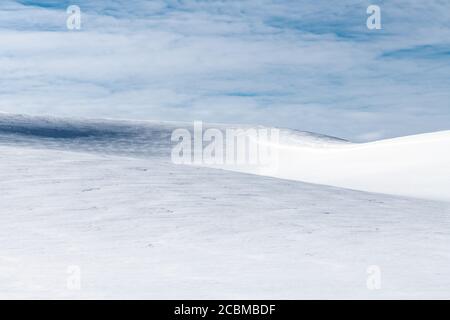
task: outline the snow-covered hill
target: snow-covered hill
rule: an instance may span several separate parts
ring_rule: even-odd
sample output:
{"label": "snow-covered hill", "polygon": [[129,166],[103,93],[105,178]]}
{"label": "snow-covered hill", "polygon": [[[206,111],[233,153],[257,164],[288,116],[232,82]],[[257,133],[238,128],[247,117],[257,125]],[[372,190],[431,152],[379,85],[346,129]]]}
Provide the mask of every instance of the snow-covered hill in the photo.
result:
{"label": "snow-covered hill", "polygon": [[[203,167],[174,165],[170,160],[170,135],[173,129],[185,124],[173,123],[54,119],[0,114],[0,298],[332,298],[449,298],[450,276],[448,268],[450,264],[450,203],[363,192]],[[374,159],[377,150],[407,159],[409,146],[426,146],[425,141],[436,141],[429,153],[446,155],[433,147],[442,146],[440,134],[424,136],[424,141],[409,138],[359,146],[312,134],[291,132],[289,143],[282,143],[292,160],[303,152],[311,152],[313,141],[325,147],[314,151],[319,169],[325,163],[320,152],[333,148],[336,159],[357,158],[353,150],[360,148]],[[380,271],[380,290],[368,290],[367,283],[371,266]],[[295,172],[293,179],[303,179],[305,173],[286,165],[280,173]],[[80,271],[81,291],[68,284],[73,283],[74,270]],[[425,157],[418,159],[407,166],[422,165]],[[346,156],[338,156],[339,150],[349,150]],[[437,171],[441,162],[434,162]]]}
{"label": "snow-covered hill", "polygon": [[[268,174],[275,177],[335,186],[366,191],[384,193],[430,199],[450,201],[450,131],[437,132],[384,140],[368,143],[312,143],[301,145],[297,143],[287,144],[281,144],[275,147],[278,153],[277,169]],[[252,173],[260,173],[257,167],[239,170]]]}

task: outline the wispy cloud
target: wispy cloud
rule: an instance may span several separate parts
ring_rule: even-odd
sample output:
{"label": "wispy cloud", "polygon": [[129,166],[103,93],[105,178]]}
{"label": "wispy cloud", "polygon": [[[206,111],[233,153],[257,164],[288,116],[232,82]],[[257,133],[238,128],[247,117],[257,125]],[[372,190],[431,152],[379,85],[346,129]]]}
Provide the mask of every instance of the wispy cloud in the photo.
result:
{"label": "wispy cloud", "polygon": [[[334,4],[327,1],[193,1],[85,1],[10,1],[0,3],[0,111],[99,117],[258,123],[318,132],[358,140],[366,140],[449,128],[450,120],[450,25],[450,2],[437,0],[425,2],[416,0],[380,1],[383,30],[367,30],[366,25],[366,9],[370,1],[343,1]],[[82,8],[82,31],[66,30],[66,7],[74,2]]]}

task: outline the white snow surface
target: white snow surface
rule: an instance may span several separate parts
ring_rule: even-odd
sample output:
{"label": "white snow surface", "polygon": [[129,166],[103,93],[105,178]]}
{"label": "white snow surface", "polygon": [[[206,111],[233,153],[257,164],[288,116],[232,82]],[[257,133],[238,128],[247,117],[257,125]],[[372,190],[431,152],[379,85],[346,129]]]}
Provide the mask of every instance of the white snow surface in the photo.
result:
{"label": "white snow surface", "polygon": [[277,154],[276,159],[267,170],[264,165],[222,165],[214,167],[242,172],[313,183],[365,191],[435,200],[450,201],[450,131],[444,131],[383,140],[367,143],[351,143],[329,137],[317,136],[300,132],[281,130],[279,144],[264,143],[265,147],[270,146],[273,152]]}
{"label": "white snow surface", "polygon": [[360,190],[385,193],[431,199],[450,201],[450,131],[438,132],[378,141],[369,143],[332,145],[325,149],[321,148],[294,146],[283,146],[279,148],[279,168],[276,177],[298,180]]}
{"label": "white snow surface", "polygon": [[[0,298],[139,298],[228,299],[371,298],[450,298],[450,202],[429,199],[445,200],[448,194],[448,167],[447,132],[403,138],[361,145],[355,145],[330,138],[304,133],[291,133],[300,140],[294,145],[284,144],[280,159],[290,158],[281,167],[279,177],[342,185],[349,179],[349,187],[356,188],[364,176],[371,178],[370,186],[376,191],[403,193],[406,176],[411,174],[409,193],[426,199],[366,192],[203,167],[174,165],[170,160],[170,136],[177,123],[53,119],[2,114],[0,122]],[[365,171],[369,164],[387,163],[388,156],[393,176],[397,175],[402,184],[391,178],[392,190],[378,190],[376,181],[385,188],[378,167],[369,173]],[[373,265],[380,267],[380,289],[369,291],[367,268]],[[81,269],[81,290],[74,290],[66,285],[72,275],[67,272],[71,265]],[[328,182],[327,160],[335,162],[341,173]],[[314,174],[300,169],[307,165],[318,170]],[[433,168],[426,169],[425,161],[431,161]],[[297,167],[295,160],[304,161]]]}

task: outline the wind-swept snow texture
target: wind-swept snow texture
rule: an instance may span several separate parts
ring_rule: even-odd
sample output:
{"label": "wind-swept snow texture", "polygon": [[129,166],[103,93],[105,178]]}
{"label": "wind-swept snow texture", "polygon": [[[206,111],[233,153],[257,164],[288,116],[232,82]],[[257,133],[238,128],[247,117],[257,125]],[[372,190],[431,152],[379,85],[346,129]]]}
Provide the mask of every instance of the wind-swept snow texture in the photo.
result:
{"label": "wind-swept snow texture", "polygon": [[[178,124],[109,121],[65,120],[0,115],[0,298],[277,298],[450,298],[450,203],[363,192],[202,167],[173,165],[170,160],[170,133]],[[369,144],[371,152],[380,148],[388,153],[397,142]],[[405,146],[427,144],[406,138]],[[343,149],[365,148],[341,143]],[[79,270],[80,290],[76,289],[77,275],[73,270]],[[404,147],[401,152],[402,159],[409,159]],[[379,270],[380,274],[366,273],[370,271]]]}

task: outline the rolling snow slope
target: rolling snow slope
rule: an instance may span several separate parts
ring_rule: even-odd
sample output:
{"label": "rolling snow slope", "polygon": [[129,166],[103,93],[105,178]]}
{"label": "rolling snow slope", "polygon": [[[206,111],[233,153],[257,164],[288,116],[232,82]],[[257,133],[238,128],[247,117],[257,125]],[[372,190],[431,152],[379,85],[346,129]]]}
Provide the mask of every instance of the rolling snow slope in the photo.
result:
{"label": "rolling snow slope", "polygon": [[[277,169],[269,175],[280,178],[295,180],[361,190],[430,199],[450,201],[450,130],[441,132],[431,133],[384,140],[368,143],[353,144],[347,143],[322,145],[279,145],[274,147],[278,153],[278,160]],[[239,171],[254,173],[259,173],[258,168],[248,168]]]}
{"label": "rolling snow slope", "polygon": [[[321,298],[450,298],[450,252],[450,203],[362,192],[209,168],[173,165],[170,160],[170,131],[179,124],[137,122],[68,120],[2,115],[0,119],[0,298]],[[367,268],[372,265],[380,266],[382,288],[373,291],[367,288]],[[78,266],[81,271],[81,291],[67,288],[68,266]],[[321,139],[304,133],[302,141],[326,141],[332,138]],[[345,148],[354,148],[335,140]]]}
{"label": "rolling snow slope", "polygon": [[[278,153],[276,168],[267,173],[257,166],[216,165],[212,167],[255,174],[265,174],[274,177],[359,190],[437,200],[450,201],[450,131],[445,131],[357,144],[331,137],[293,130],[281,129],[279,144],[270,146]],[[57,149],[80,150],[138,157],[156,156],[169,159],[172,145],[170,138],[172,131],[177,128],[192,130],[192,124],[172,122],[81,120],[33,117],[3,114],[0,117],[0,142],[12,145],[33,145],[37,138],[38,144]],[[213,127],[225,129],[225,125],[214,125]]]}

